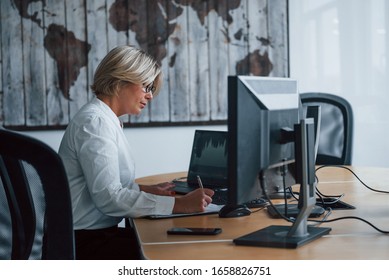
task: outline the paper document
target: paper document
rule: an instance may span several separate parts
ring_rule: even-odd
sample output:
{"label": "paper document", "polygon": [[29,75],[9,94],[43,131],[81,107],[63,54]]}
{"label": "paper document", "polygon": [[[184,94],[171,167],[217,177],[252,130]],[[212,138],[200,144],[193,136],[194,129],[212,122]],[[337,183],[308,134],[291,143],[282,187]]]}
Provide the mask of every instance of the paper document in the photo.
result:
{"label": "paper document", "polygon": [[210,203],[207,207],[206,207],[204,212],[191,213],[185,214],[178,214],[160,215],[154,215],[146,216],[145,218],[153,219],[172,218],[178,217],[193,216],[203,215],[210,214],[218,213],[219,211],[224,205],[218,205]]}

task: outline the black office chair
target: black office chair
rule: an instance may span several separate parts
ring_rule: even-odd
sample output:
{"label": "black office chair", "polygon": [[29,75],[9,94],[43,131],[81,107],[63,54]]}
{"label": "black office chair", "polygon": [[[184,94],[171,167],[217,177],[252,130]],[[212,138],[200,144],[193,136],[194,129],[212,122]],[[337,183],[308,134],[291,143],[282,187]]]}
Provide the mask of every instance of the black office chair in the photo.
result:
{"label": "black office chair", "polygon": [[0,128],[0,245],[0,259],[58,259],[62,260],[71,259],[75,257],[71,202],[68,182],[63,164],[58,154],[45,144],[33,138],[14,132]]}
{"label": "black office chair", "polygon": [[321,165],[351,165],[352,161],[353,131],[353,112],[350,103],[345,99],[339,96],[327,93],[316,92],[300,93],[301,101],[304,107],[315,105],[319,105],[321,110],[321,122],[318,151],[316,164]]}

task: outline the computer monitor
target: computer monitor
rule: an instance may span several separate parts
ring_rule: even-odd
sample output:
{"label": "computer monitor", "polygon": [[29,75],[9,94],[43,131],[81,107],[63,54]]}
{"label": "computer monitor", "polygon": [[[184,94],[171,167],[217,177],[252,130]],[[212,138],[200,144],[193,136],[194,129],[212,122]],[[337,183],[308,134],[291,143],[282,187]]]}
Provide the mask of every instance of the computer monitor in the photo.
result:
{"label": "computer monitor", "polygon": [[284,184],[290,186],[296,183],[301,185],[300,191],[302,206],[293,226],[274,226],[260,230],[246,236],[235,239],[234,243],[238,245],[249,245],[293,248],[315,239],[329,232],[329,228],[312,228],[307,226],[307,219],[315,203],[314,156],[315,152],[314,125],[313,120],[300,117],[300,105],[297,87],[297,81],[289,78],[276,78],[249,76],[230,76],[228,80],[228,166],[229,198],[227,207],[232,208],[266,193],[267,185],[276,178],[282,178]]}
{"label": "computer monitor", "polygon": [[294,147],[292,142],[281,144],[281,128],[293,128],[294,124],[299,123],[299,96],[297,92],[297,82],[291,79],[250,76],[237,76],[228,78],[228,157],[229,204],[237,205],[264,195],[258,176],[259,171],[264,173],[268,188],[267,193],[271,194],[273,185],[282,185],[285,178],[287,187],[295,184],[294,172],[290,172],[294,167]]}

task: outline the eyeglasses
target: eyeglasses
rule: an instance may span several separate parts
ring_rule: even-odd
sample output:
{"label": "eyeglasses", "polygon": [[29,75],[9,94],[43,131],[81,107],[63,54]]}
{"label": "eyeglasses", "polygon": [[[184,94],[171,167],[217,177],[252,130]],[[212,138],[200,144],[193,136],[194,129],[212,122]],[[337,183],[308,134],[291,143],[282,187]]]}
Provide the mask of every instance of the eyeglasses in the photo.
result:
{"label": "eyeglasses", "polygon": [[142,90],[146,93],[151,93],[152,96],[153,94],[156,89],[156,88],[153,83],[150,84],[145,87],[142,87]]}

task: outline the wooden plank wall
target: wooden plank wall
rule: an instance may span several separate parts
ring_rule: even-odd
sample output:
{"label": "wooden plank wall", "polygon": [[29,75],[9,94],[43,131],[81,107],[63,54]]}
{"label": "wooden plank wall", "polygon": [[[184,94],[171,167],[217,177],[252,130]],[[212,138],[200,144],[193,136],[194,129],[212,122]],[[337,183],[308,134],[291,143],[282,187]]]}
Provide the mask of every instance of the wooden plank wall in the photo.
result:
{"label": "wooden plank wall", "polygon": [[43,129],[64,128],[80,107],[93,96],[89,86],[93,79],[93,74],[98,64],[108,51],[117,45],[130,44],[146,50],[160,61],[164,74],[164,86],[160,94],[141,115],[122,118],[128,125],[147,126],[153,125],[204,124],[227,121],[227,76],[237,74],[288,77],[288,60],[287,0],[77,0],[0,0],[1,29],[0,44],[0,125],[17,129]]}

